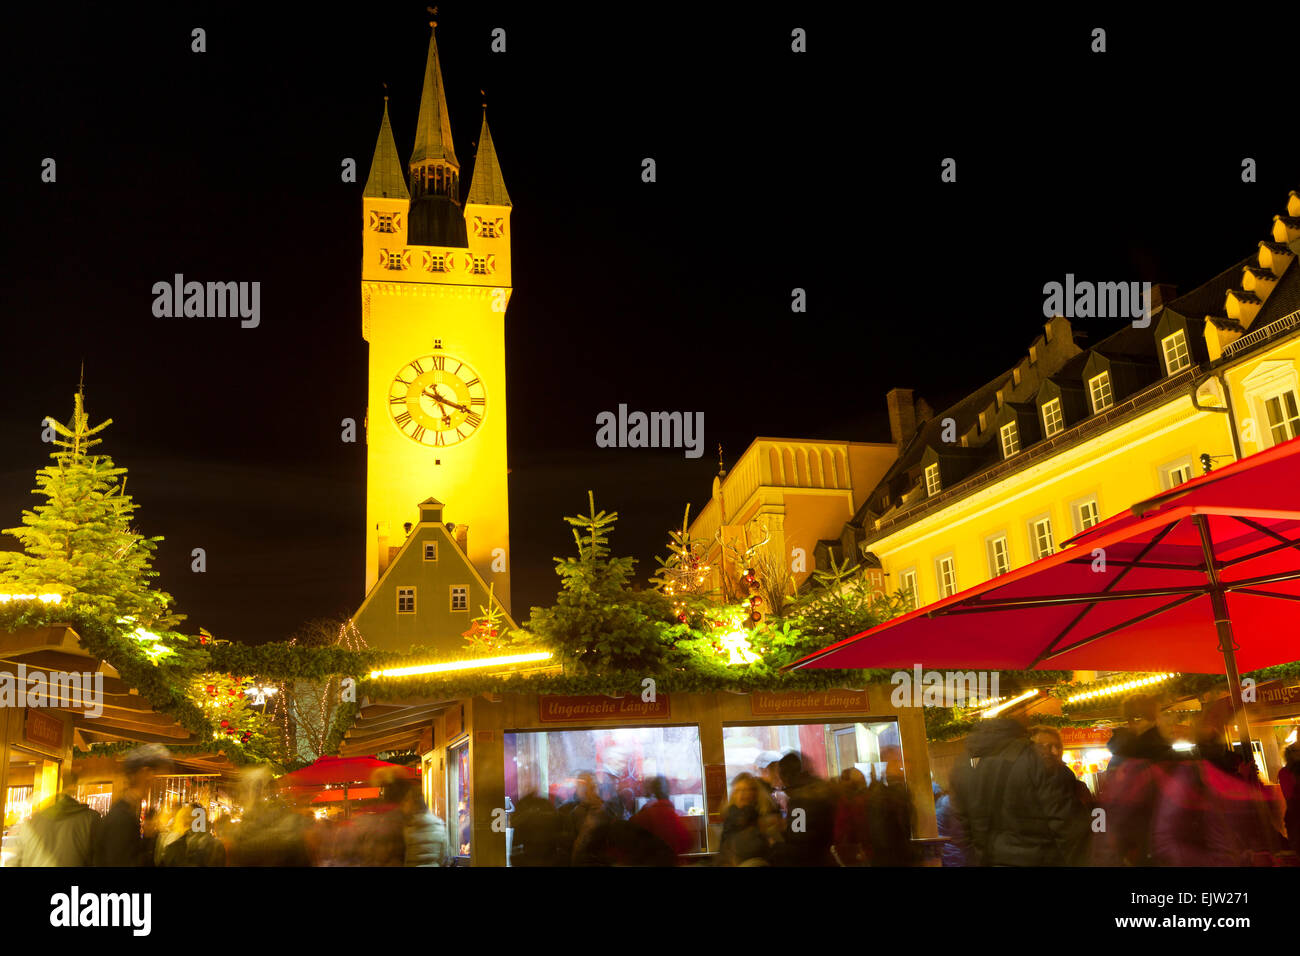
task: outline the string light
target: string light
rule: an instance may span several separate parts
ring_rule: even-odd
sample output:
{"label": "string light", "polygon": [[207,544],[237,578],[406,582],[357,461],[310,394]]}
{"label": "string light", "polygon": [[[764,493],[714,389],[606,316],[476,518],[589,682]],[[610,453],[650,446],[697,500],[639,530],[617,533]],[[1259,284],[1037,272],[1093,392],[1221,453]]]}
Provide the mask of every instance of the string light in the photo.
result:
{"label": "string light", "polygon": [[552,652],[544,651],[488,658],[430,664],[373,671],[368,675],[372,678],[410,676],[423,674],[447,672],[546,660],[552,657]]}
{"label": "string light", "polygon": [[0,605],[11,601],[36,600],[49,604],[59,604],[62,600],[62,595],[55,593],[49,593],[40,595],[30,594],[0,594]]}
{"label": "string light", "polygon": [[1040,692],[1038,687],[1022,694],[986,710],[981,713],[982,719],[988,719],[993,717],[1007,709],[1036,695]]}
{"label": "string light", "polygon": [[1065,699],[1066,705],[1078,702],[1112,696],[1141,688],[1179,676],[1175,673],[1158,673],[1114,684],[1110,684],[1093,690],[1080,693]]}

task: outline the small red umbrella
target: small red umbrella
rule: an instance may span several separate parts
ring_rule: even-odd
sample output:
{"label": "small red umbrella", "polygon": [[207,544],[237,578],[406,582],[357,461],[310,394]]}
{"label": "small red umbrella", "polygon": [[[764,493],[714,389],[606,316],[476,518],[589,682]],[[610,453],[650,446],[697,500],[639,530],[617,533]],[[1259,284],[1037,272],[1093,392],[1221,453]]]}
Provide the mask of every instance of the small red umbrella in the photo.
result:
{"label": "small red umbrella", "polygon": [[310,765],[278,778],[277,783],[282,788],[320,788],[328,785],[368,783],[376,771],[385,768],[391,768],[399,774],[413,778],[419,777],[415,769],[383,761],[371,756],[342,758],[334,756],[322,756]]}
{"label": "small red umbrella", "polygon": [[1212,672],[1226,670],[1241,738],[1249,755],[1249,732],[1241,702],[1238,666],[1252,670],[1300,658],[1297,618],[1300,603],[1300,438],[1236,462],[1141,503],[1069,540],[1060,552],[870,629],[788,665],[793,668],[940,667]]}

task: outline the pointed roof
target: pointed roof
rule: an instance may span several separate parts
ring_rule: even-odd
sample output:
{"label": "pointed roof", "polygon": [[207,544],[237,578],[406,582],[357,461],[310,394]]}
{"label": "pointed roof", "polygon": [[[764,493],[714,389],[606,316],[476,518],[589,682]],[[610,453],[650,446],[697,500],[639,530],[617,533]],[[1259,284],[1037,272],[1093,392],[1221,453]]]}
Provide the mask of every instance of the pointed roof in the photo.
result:
{"label": "pointed roof", "polygon": [[414,148],[409,165],[413,167],[423,162],[443,160],[459,170],[459,163],[455,155],[446,100],[435,37],[431,31],[430,41]]}
{"label": "pointed roof", "polygon": [[410,199],[397,151],[388,113],[387,100],[385,95],[384,111],[367,182],[363,193],[363,197],[378,198]]}
{"label": "pointed roof", "polygon": [[471,184],[466,203],[479,203],[488,205],[507,206],[512,205],[505,186],[484,110]]}

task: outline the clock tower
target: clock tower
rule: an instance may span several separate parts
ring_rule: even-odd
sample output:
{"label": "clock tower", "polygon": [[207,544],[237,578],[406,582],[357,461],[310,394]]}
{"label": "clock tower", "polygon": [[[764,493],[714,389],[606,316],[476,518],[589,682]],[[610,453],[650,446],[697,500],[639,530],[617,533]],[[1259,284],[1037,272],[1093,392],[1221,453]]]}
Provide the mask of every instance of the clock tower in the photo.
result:
{"label": "clock tower", "polygon": [[460,165],[453,142],[436,41],[431,33],[413,151],[404,175],[389,118],[387,98],[363,199],[362,334],[368,343],[366,589],[369,594],[420,518],[420,503],[432,497],[446,504],[446,520],[457,543],[509,613],[510,592],[506,438],[505,315],[511,292],[510,204],[484,111],[469,188],[462,201]]}

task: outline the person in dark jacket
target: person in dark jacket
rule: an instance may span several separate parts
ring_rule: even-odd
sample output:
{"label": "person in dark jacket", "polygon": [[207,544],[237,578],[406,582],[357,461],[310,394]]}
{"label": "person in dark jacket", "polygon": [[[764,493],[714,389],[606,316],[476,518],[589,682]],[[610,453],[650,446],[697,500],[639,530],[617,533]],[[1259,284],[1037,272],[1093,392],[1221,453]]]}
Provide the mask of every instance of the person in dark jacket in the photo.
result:
{"label": "person in dark jacket", "polygon": [[955,815],[963,835],[964,847],[971,864],[989,866],[1060,866],[1077,857],[1086,831],[1076,810],[1076,798],[1060,776],[1049,772],[1021,723],[1008,717],[983,720],[968,740],[969,763],[957,763],[952,776]]}
{"label": "person in dark jacket", "polygon": [[125,787],[106,815],[98,823],[92,836],[93,847],[92,856],[94,867],[136,867],[147,865],[140,823],[140,807],[147,800],[155,774],[170,768],[172,764],[170,752],[158,744],[146,744],[132,750],[124,760]]}
{"label": "person in dark jacket", "polygon": [[1285,752],[1287,763],[1278,773],[1278,783],[1285,803],[1284,822],[1290,849],[1300,855],[1300,742],[1288,745]]}
{"label": "person in dark jacket", "polygon": [[1175,768],[1177,755],[1158,728],[1159,700],[1153,696],[1135,695],[1123,701],[1122,710],[1127,725],[1116,730],[1107,746],[1112,755],[1102,782],[1098,802],[1105,812],[1106,829],[1094,846],[1094,862],[1101,865],[1152,865],[1151,843],[1156,806]]}
{"label": "person in dark jacket", "polygon": [[721,811],[723,825],[720,842],[720,858],[723,865],[738,866],[752,860],[766,861],[771,851],[770,842],[764,828],[777,829],[781,826],[780,815],[770,797],[770,793],[761,780],[750,774],[741,772],[733,781],[729,802]]}
{"label": "person in dark jacket", "polygon": [[1082,818],[1083,832],[1087,835],[1081,845],[1077,857],[1066,862],[1070,865],[1087,865],[1091,859],[1091,848],[1089,844],[1091,814],[1095,804],[1094,796],[1086,784],[1076,776],[1072,769],[1063,762],[1063,743],[1059,731],[1049,726],[1037,726],[1030,729],[1031,740],[1039,751],[1049,773],[1059,776],[1062,782],[1075,796],[1077,803],[1076,811]]}
{"label": "person in dark jacket", "polygon": [[75,799],[77,779],[73,772],[67,770],[64,781],[64,790],[57,795],[51,804],[34,812],[19,831],[15,858],[8,865],[15,867],[76,867],[92,865],[92,832],[100,817],[94,810]]}
{"label": "person in dark jacket", "polygon": [[160,865],[166,867],[197,867],[226,866],[226,853],[224,845],[211,834],[205,822],[207,816],[199,804],[193,803],[177,809],[174,826],[179,832],[178,836],[166,845],[161,855]]}
{"label": "person in dark jacket", "polygon": [[673,860],[679,859],[692,848],[694,841],[679,817],[673,804],[669,798],[667,778],[658,774],[644,784],[644,795],[652,799],[630,819],[629,823],[647,831],[670,848]]}
{"label": "person in dark jacket", "polygon": [[802,759],[798,753],[791,752],[784,755],[778,763],[778,771],[787,799],[787,819],[782,843],[775,847],[772,862],[777,865],[792,866],[835,866],[831,851],[834,835],[836,808],[835,796],[829,784],[804,770]]}
{"label": "person in dark jacket", "polygon": [[912,866],[918,861],[918,854],[911,840],[915,827],[915,807],[902,772],[901,755],[896,748],[885,748],[881,754],[888,764],[884,775],[873,780],[867,791],[867,806],[872,866]]}
{"label": "person in dark jacket", "polygon": [[569,862],[560,860],[557,851],[560,833],[560,819],[558,811],[550,801],[533,792],[520,798],[511,819],[514,831],[511,866],[550,866]]}

